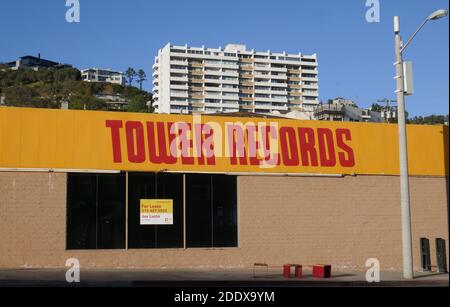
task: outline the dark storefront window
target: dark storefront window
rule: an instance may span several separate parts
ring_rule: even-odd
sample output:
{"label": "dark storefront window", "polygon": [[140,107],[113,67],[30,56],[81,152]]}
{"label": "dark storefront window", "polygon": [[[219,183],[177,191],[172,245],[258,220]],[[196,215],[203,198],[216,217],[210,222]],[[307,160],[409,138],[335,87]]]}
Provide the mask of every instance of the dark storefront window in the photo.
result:
{"label": "dark storefront window", "polygon": [[[128,173],[128,248],[137,249],[164,248],[184,248],[184,230],[186,238],[186,247],[237,247],[237,184],[235,176],[215,175],[154,173]],[[67,203],[67,249],[126,249],[125,243],[126,213],[126,174],[68,174]],[[140,225],[140,203],[142,199],[169,199],[173,201],[173,224],[167,225]],[[183,190],[185,177],[186,183],[186,196],[185,201]],[[186,226],[184,222],[184,206],[186,210]]]}
{"label": "dark storefront window", "polygon": [[198,175],[195,174],[186,176],[187,192],[186,198],[187,206],[187,225],[186,229],[187,235],[187,247],[232,247],[237,246],[237,185],[235,176],[215,175]]}
{"label": "dark storefront window", "polygon": [[125,174],[68,174],[67,203],[67,249],[121,249],[125,247]]}
{"label": "dark storefront window", "polygon": [[[143,173],[129,173],[129,214],[128,221],[129,225],[128,240],[129,248],[179,248],[183,247],[183,174],[165,174]],[[173,199],[173,225],[140,225],[140,199]]]}

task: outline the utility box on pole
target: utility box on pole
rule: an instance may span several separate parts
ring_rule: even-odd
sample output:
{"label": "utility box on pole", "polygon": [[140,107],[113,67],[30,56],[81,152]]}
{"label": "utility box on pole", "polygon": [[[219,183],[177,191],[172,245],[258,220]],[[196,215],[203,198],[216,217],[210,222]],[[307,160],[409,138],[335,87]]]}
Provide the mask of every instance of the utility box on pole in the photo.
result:
{"label": "utility box on pole", "polygon": [[413,71],[412,62],[408,61],[404,61],[403,63],[404,79],[404,94],[407,95],[413,95],[414,93],[413,75]]}

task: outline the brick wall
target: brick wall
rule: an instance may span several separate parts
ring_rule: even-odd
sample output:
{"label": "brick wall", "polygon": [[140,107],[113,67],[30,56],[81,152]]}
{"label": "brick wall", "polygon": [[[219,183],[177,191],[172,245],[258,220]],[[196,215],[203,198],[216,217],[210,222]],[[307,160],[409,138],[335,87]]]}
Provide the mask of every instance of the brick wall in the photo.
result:
{"label": "brick wall", "polygon": [[[75,257],[80,260],[82,267],[120,268],[131,267],[246,267],[255,262],[264,262],[276,266],[289,262],[298,262],[307,264],[320,263],[329,263],[340,269],[362,269],[367,258],[379,258],[383,269],[402,269],[399,188],[399,176],[361,176],[344,178],[243,176],[238,178],[239,241],[239,248],[199,249],[65,251],[66,195],[66,174],[31,173],[0,173],[0,268],[37,267],[64,267],[66,258]],[[448,215],[446,178],[425,178],[413,177],[411,181],[411,192],[415,267],[419,268],[419,254],[418,243],[421,236],[429,237],[431,242],[432,262],[435,265],[434,238],[442,237],[448,241]]]}

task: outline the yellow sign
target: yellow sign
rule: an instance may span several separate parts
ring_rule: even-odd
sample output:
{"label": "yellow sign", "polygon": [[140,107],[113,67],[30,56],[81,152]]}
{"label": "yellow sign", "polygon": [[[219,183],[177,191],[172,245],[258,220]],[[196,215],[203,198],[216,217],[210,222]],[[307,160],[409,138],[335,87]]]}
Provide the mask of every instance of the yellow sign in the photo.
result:
{"label": "yellow sign", "polygon": [[140,225],[173,225],[173,200],[169,199],[140,199]]}
{"label": "yellow sign", "polygon": [[[399,175],[397,126],[393,124],[380,124],[277,119],[212,116],[165,115],[112,112],[11,108],[0,108],[0,169],[41,169],[147,171],[151,172],[168,171],[181,172],[299,174],[378,174]],[[410,175],[444,176],[448,173],[448,127],[440,125],[430,126],[409,125],[407,129]]]}

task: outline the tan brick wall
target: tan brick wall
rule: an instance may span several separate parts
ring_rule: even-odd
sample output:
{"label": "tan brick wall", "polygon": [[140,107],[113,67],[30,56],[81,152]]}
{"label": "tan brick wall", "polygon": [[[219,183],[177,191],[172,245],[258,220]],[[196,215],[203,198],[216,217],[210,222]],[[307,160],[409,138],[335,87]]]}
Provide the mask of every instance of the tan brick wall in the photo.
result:
{"label": "tan brick wall", "polygon": [[[331,263],[337,268],[362,269],[366,258],[377,257],[381,262],[382,269],[401,269],[401,245],[399,191],[399,178],[394,176],[363,176],[339,178],[305,177],[260,177],[242,176],[238,178],[239,248],[211,249],[127,250],[107,251],[65,251],[66,174],[30,173],[0,173],[0,268],[35,267],[64,267],[66,258],[77,257],[83,267],[99,267],[103,268],[130,267],[244,267],[256,262],[264,262],[277,266],[287,262],[314,263]],[[432,263],[435,264],[434,247],[434,238],[442,237],[448,241],[448,214],[446,182],[445,178],[411,178],[412,209],[415,267],[419,266],[418,240],[422,235],[431,239]]]}

